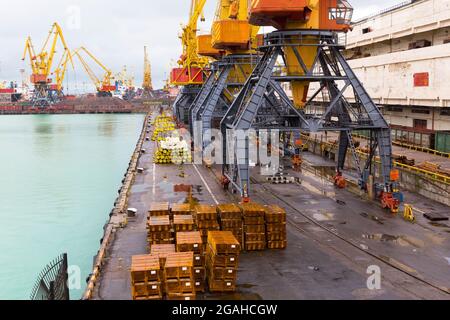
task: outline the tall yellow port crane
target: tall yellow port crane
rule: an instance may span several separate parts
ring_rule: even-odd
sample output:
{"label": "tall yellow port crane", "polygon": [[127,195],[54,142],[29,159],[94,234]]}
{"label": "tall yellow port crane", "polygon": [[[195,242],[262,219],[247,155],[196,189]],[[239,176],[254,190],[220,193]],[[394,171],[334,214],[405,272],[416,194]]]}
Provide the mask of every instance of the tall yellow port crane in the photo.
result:
{"label": "tall yellow port crane", "polygon": [[[22,59],[24,62],[28,54],[32,72],[30,79],[34,87],[34,92],[32,98],[33,106],[45,107],[55,102],[55,96],[51,93],[55,91],[51,87],[52,80],[51,77],[53,64],[57,50],[58,43],[60,42],[63,47],[62,61],[64,61],[64,55],[72,62],[72,57],[69,49],[67,45],[61,28],[58,23],[54,23],[40,52],[36,54],[31,37],[27,38]],[[61,84],[64,77],[60,69],[58,73]]]}
{"label": "tall yellow port crane", "polygon": [[144,46],[144,71],[142,88],[143,88],[142,98],[153,98],[153,86],[152,81],[151,64],[149,59],[147,50],[147,46]]}
{"label": "tall yellow port crane", "polygon": [[[97,91],[97,96],[102,97],[112,97],[113,93],[116,89],[116,86],[111,83],[114,79],[112,70],[108,68],[87,49],[84,47],[80,47],[79,49],[75,50],[73,54],[78,58],[82,65],[92,82],[95,86]],[[83,56],[79,53],[83,52],[97,65],[104,71],[102,78],[100,79],[91,68]]]}
{"label": "tall yellow port crane", "polygon": [[174,113],[179,120],[183,119],[187,120],[187,110],[192,103],[202,86],[206,77],[206,69],[209,63],[209,58],[198,55],[197,36],[199,19],[205,20],[203,12],[207,0],[191,0],[189,22],[184,26],[180,37],[182,44],[183,52],[178,61],[178,67],[171,70],[170,79],[171,85],[182,87],[178,96],[174,104]]}
{"label": "tall yellow port crane", "polygon": [[207,133],[212,129],[214,123],[219,123],[240,90],[251,74],[260,56],[256,50],[258,42],[258,34],[260,27],[250,25],[248,18],[248,0],[217,0],[217,6],[216,15],[212,25],[211,35],[199,36],[199,54],[215,58],[217,61],[212,63],[212,71],[190,109],[190,126],[192,130],[195,122],[201,121],[203,142],[206,147],[210,142],[210,138]]}

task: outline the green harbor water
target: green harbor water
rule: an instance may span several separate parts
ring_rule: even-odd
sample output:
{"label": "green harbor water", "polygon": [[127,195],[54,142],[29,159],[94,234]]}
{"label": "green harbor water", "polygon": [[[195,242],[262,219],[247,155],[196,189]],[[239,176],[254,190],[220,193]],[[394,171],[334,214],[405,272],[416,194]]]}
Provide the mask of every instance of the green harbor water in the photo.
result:
{"label": "green harbor water", "polygon": [[81,271],[81,290],[71,290],[71,299],[79,299],[85,287],[86,279],[91,271],[94,256],[98,249],[104,226],[108,219],[130,159],[141,131],[145,115],[34,115],[30,116],[0,116],[0,219],[1,223],[0,240],[0,299],[28,299],[39,272],[52,260],[64,252],[68,253],[69,265],[79,267]]}

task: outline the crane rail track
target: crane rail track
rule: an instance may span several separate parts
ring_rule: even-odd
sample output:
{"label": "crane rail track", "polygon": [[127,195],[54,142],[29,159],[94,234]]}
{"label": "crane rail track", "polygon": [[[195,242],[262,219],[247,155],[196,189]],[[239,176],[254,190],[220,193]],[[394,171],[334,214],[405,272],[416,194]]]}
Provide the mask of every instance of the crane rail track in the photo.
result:
{"label": "crane rail track", "polygon": [[[313,224],[318,227],[351,246],[355,248],[359,251],[364,253],[381,262],[402,273],[427,286],[431,287],[436,290],[447,295],[450,295],[450,288],[440,287],[433,283],[423,279],[401,268],[381,257],[375,253],[364,249],[359,246],[352,241],[337,233],[332,230],[326,226],[320,223],[298,209],[280,196],[252,177],[250,181],[254,184],[261,186],[264,190],[296,212]],[[304,232],[304,230],[297,225],[293,219],[287,216],[288,224],[300,231]]]}

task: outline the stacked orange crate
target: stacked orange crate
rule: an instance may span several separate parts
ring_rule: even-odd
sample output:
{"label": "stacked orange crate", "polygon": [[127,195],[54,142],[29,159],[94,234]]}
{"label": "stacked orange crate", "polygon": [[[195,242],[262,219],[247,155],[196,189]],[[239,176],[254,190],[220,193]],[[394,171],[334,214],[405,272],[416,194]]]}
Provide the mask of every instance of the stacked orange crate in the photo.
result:
{"label": "stacked orange crate", "polygon": [[259,204],[255,203],[246,203],[240,205],[243,215],[244,225],[245,251],[257,251],[266,249],[266,241],[265,218],[265,207]]}
{"label": "stacked orange crate", "polygon": [[174,215],[173,220],[174,231],[177,233],[180,232],[187,232],[194,231],[195,228],[194,219],[191,215]]}
{"label": "stacked orange crate", "polygon": [[176,253],[168,254],[164,268],[164,273],[163,280],[165,287],[165,292],[168,300],[194,300],[196,296],[195,291],[194,266],[193,264],[194,256],[192,251],[187,253]]}
{"label": "stacked orange crate", "polygon": [[208,231],[220,231],[220,226],[218,222],[217,215],[217,210],[216,206],[210,205],[197,205],[194,209],[194,213],[196,225],[198,230],[201,234],[203,243],[205,248],[208,240]]}
{"label": "stacked orange crate", "polygon": [[191,215],[192,213],[190,204],[173,204],[171,210],[171,212],[173,216],[180,215]]}
{"label": "stacked orange crate", "polygon": [[152,203],[152,204],[149,211],[149,217],[162,216],[166,216],[170,215],[170,210],[169,203],[165,202],[160,202],[162,203]]}
{"label": "stacked orange crate", "polygon": [[241,248],[239,243],[232,233],[228,231],[213,231],[208,233],[208,239],[206,259],[207,278],[210,292],[234,292],[236,289],[238,266],[238,261]]}
{"label": "stacked orange crate", "polygon": [[150,250],[151,255],[159,257],[161,269],[164,269],[165,264],[167,257],[168,254],[174,253],[176,252],[176,248],[174,244],[163,244],[161,245],[151,245],[151,252]]}
{"label": "stacked orange crate", "polygon": [[147,223],[148,235],[148,239],[149,245],[162,244],[174,244],[174,236],[172,231],[172,227],[169,215],[165,216],[159,216],[149,217]]}
{"label": "stacked orange crate", "polygon": [[266,231],[267,245],[269,249],[285,249],[287,246],[287,240],[286,217],[287,219],[286,211],[282,208],[276,205],[271,205],[266,207],[266,213],[265,217],[266,225]]}
{"label": "stacked orange crate", "polygon": [[163,298],[162,283],[162,279],[159,260],[159,256],[146,255],[132,256],[131,275],[131,282],[132,296],[133,300],[160,300]]}
{"label": "stacked orange crate", "polygon": [[235,204],[223,204],[217,206],[217,210],[219,214],[220,225],[222,231],[228,231],[232,232],[241,245],[242,248],[244,240],[242,213],[241,209]]}
{"label": "stacked orange crate", "polygon": [[176,246],[177,252],[194,252],[194,270],[195,288],[196,292],[205,292],[206,285],[205,284],[206,277],[205,264],[205,259],[201,236],[199,232],[179,232],[176,236]]}

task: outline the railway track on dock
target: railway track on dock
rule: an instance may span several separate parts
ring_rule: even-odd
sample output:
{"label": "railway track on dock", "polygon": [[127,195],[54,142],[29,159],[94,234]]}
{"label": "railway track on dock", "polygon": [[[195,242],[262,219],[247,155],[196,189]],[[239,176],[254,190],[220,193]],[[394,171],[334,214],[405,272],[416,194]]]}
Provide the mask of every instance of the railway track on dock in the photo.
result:
{"label": "railway track on dock", "polygon": [[[351,240],[339,234],[328,227],[312,218],[278,195],[272,190],[254,178],[250,178],[252,183],[259,186],[272,196],[300,215],[312,224],[328,233],[334,237],[342,241],[368,256],[398,271],[423,285],[434,289],[446,295],[450,296],[450,288],[441,287],[414,274],[383,258],[374,252],[362,248]],[[310,232],[303,229],[291,218],[288,215],[287,219],[287,223],[292,227],[305,234]],[[261,199],[265,202],[267,200]]]}

